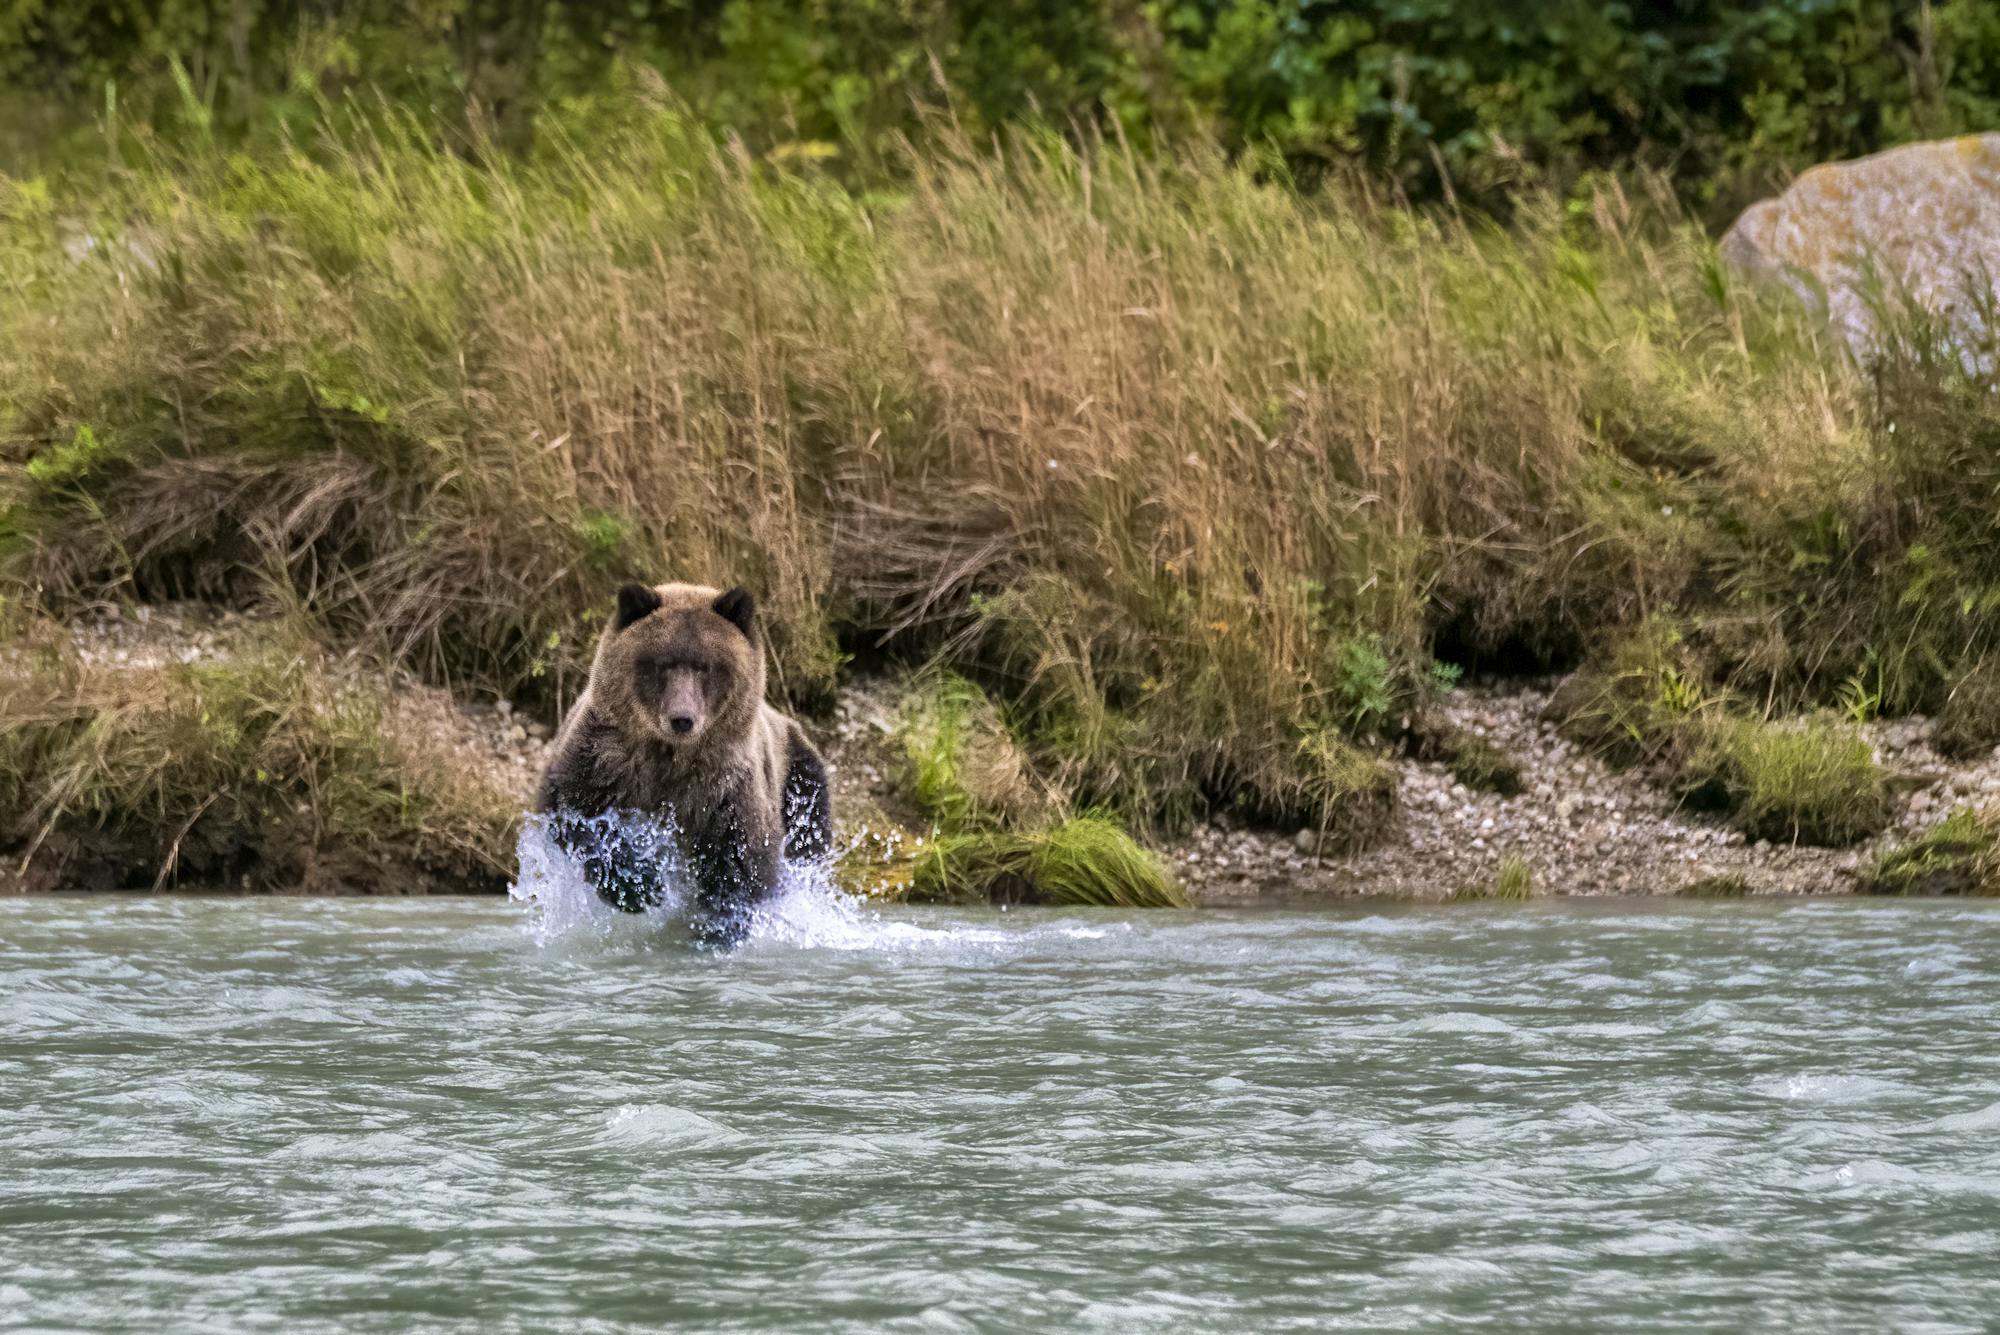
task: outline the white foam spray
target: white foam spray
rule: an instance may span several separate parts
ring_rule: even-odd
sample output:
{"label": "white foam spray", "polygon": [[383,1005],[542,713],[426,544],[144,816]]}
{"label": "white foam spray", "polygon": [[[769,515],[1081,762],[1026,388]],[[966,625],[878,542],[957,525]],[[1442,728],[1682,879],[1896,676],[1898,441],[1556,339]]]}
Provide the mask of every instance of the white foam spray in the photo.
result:
{"label": "white foam spray", "polygon": [[[996,922],[923,925],[883,913],[835,885],[832,868],[840,853],[819,862],[783,862],[775,892],[755,908],[743,949],[796,949],[964,954],[976,959],[1013,954],[1044,935],[1071,940],[1091,940],[1131,930],[1129,923],[1042,922],[1030,927]],[[580,864],[555,841],[543,816],[528,817],[517,845],[518,875],[509,896],[527,907],[526,928],[537,945],[546,947],[598,942],[616,946],[647,947],[691,942],[688,906],[692,897],[670,829],[632,812],[600,817],[613,839],[659,869],[660,903],[637,913],[623,912],[599,897]]]}
{"label": "white foam spray", "polygon": [[[538,946],[592,939],[634,943],[688,938],[692,895],[671,827],[635,813],[611,813],[590,822],[626,856],[642,859],[658,873],[660,902],[636,913],[622,911],[600,898],[580,864],[554,838],[545,816],[532,815],[525,821],[517,846],[518,873],[509,896],[528,907],[527,928]],[[867,948],[900,933],[861,901],[836,887],[831,873],[832,859],[812,862],[783,861],[774,893],[754,909],[747,946],[769,941],[804,947]],[[903,931],[929,935],[911,926]]]}

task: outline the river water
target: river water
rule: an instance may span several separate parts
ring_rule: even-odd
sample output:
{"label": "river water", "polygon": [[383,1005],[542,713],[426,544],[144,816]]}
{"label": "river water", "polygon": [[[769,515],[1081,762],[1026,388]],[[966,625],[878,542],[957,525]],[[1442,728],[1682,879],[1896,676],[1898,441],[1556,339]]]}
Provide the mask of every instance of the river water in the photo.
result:
{"label": "river water", "polygon": [[1513,1328],[1989,1330],[2000,1311],[2000,912],[1976,904],[1811,902],[1668,906],[1608,902],[1223,914],[800,910],[727,959],[698,956],[644,925],[537,938],[521,905],[498,902],[159,898],[0,900],[0,1325],[105,1329],[696,1329],[1161,1330],[1405,1329],[1491,1319]]}

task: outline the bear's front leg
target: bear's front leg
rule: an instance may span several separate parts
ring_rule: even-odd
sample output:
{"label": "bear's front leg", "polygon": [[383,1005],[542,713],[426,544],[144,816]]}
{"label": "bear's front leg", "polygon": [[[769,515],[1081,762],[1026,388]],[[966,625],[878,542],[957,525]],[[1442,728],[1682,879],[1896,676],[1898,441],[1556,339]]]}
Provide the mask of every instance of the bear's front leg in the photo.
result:
{"label": "bear's front leg", "polygon": [[787,857],[799,862],[815,862],[827,857],[832,848],[833,835],[828,776],[821,756],[800,736],[795,724],[789,742],[786,777],[783,790],[784,850]]}
{"label": "bear's front leg", "polygon": [[689,841],[687,864],[693,884],[692,929],[697,946],[718,951],[735,948],[749,933],[754,905],[769,891],[775,876],[775,864],[768,858],[758,858],[741,811],[734,801],[724,800],[704,829]]}
{"label": "bear's front leg", "polygon": [[631,833],[625,813],[606,813],[591,817],[561,809],[547,815],[547,828],[556,845],[581,866],[587,881],[603,901],[624,912],[637,913],[659,906],[666,898],[658,849],[643,848]]}

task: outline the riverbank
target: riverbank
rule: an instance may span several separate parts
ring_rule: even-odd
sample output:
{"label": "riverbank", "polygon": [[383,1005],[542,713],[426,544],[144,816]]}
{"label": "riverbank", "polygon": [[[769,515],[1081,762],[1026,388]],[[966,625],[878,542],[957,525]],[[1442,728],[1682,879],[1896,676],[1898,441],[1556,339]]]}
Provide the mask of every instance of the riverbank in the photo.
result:
{"label": "riverbank", "polygon": [[[391,726],[432,688],[524,747],[579,690],[612,588],[668,576],[755,588],[779,701],[824,726],[893,698],[892,760],[917,772],[896,828],[941,831],[997,885],[1066,829],[1065,859],[1116,855],[1122,900],[1175,901],[1129,831],[1211,897],[1308,884],[1330,892],[1516,894],[1540,885],[1671,892],[1684,873],[1722,889],[1822,888],[1870,857],[1917,799],[1952,806],[1923,749],[1934,741],[1973,777],[2000,737],[2000,548],[1991,537],[2000,395],[1941,315],[1883,293],[1865,357],[1786,288],[1733,268],[1666,192],[1601,180],[1574,198],[1523,197],[1506,223],[1401,207],[1335,182],[1311,191],[1197,145],[1174,159],[1036,134],[930,142],[894,192],[854,193],[810,167],[722,152],[668,108],[639,107],[580,147],[470,161],[415,131],[360,130],[282,154],[163,153],[59,202],[31,182],[0,189],[0,612],[27,637],[65,640],[101,607],[265,609],[271,639],[244,672],[168,664],[140,683],[69,649],[11,689],[24,724],[5,810],[31,831],[56,809],[78,850],[121,828],[136,850],[115,882],[188,874],[351,883],[344,830],[384,831],[370,855],[504,880],[528,753],[460,764],[461,731]],[[473,787],[442,807],[404,772],[464,776]],[[968,884],[936,857],[896,872],[954,894]]]}
{"label": "riverbank", "polygon": [[[1432,726],[1479,739],[1518,776],[1497,793],[1466,786],[1447,761],[1385,751],[1397,804],[1374,843],[1359,852],[1339,852],[1311,827],[1289,832],[1212,819],[1155,845],[1161,860],[1196,903],[1216,905],[1367,896],[1426,900],[1480,893],[1512,859],[1529,868],[1534,893],[1553,895],[1671,895],[1715,889],[1751,895],[1824,895],[1865,890],[1878,858],[1935,828],[1960,806],[2000,802],[2000,753],[1952,762],[1932,750],[1930,720],[1871,721],[1859,730],[1892,783],[1894,808],[1881,835],[1841,850],[1746,837],[1718,814],[1696,812],[1646,767],[1620,769],[1565,737],[1549,716],[1558,678],[1463,684],[1440,700]],[[546,759],[552,720],[500,698],[466,699],[350,658],[315,669],[313,690],[360,690],[387,703],[379,718],[407,771],[388,780],[403,789],[449,775],[447,791],[426,795],[467,808],[445,824],[460,831],[461,856],[420,867],[406,854],[435,835],[424,830],[401,852],[376,829],[364,841],[335,827],[296,882],[273,881],[288,864],[251,866],[223,885],[164,864],[157,885],[338,893],[408,893],[500,889],[511,872],[512,836]],[[911,783],[909,727],[920,682],[907,676],[876,675],[847,682],[828,717],[808,722],[830,761],[841,847],[851,849],[860,888],[885,843],[916,847],[936,831]],[[136,681],[167,668],[222,671],[255,661],[282,628],[276,620],[185,604],[111,611],[78,619],[63,629],[76,664],[106,682]],[[1,882],[14,890],[87,887],[107,873],[101,861],[57,856],[37,847],[39,876],[23,878],[18,847]],[[213,791],[180,799],[186,811],[162,814],[184,839],[205,813],[187,803],[214,798]],[[215,775],[213,789],[227,792],[233,776]]]}

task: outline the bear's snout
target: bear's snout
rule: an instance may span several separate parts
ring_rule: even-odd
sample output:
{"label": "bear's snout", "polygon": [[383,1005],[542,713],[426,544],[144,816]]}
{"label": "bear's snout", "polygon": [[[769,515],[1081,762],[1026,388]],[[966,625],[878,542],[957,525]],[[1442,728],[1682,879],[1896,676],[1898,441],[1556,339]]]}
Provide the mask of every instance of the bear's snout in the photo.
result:
{"label": "bear's snout", "polygon": [[701,679],[697,672],[677,671],[670,675],[660,703],[660,714],[669,732],[676,737],[689,737],[701,730],[705,722],[706,712]]}

